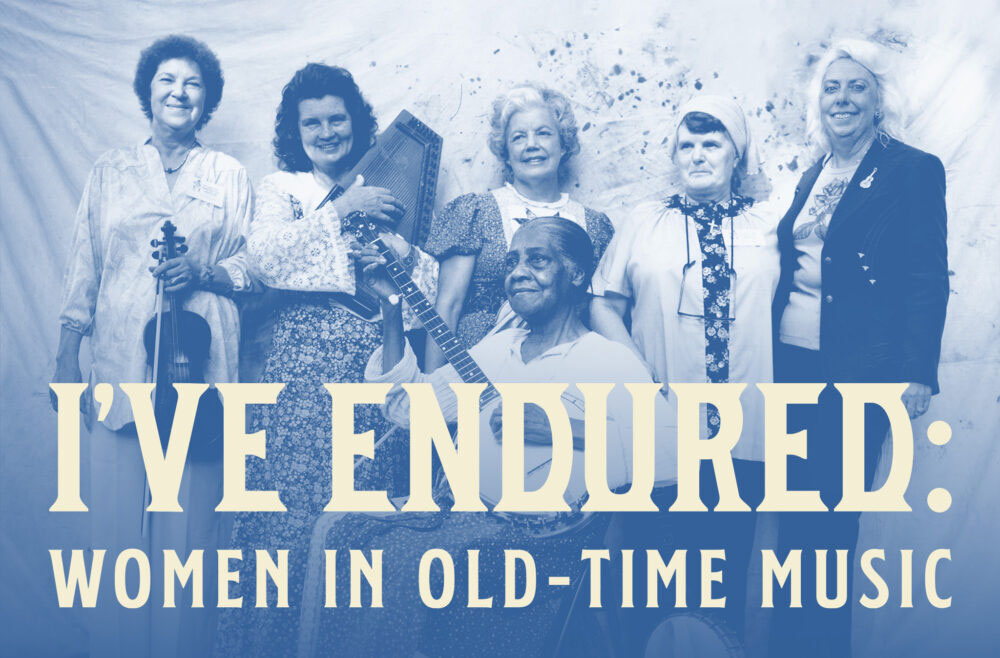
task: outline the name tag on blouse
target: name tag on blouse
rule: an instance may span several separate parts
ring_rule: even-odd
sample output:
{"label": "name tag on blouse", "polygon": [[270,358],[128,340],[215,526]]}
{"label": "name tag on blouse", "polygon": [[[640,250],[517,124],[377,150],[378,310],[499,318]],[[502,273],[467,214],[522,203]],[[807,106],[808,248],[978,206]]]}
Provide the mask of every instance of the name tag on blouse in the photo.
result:
{"label": "name tag on blouse", "polygon": [[188,193],[190,196],[198,200],[203,201],[217,207],[223,207],[224,192],[221,186],[217,184],[207,182],[201,179],[195,179]]}
{"label": "name tag on blouse", "polygon": [[764,232],[760,230],[737,230],[733,237],[736,246],[750,247],[757,246],[765,246],[766,242],[766,237]]}

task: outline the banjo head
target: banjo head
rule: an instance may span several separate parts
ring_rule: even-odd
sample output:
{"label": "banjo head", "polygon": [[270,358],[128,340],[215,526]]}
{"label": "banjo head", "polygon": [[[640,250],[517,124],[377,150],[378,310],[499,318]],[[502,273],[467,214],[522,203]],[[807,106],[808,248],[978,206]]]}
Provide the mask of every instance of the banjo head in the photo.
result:
{"label": "banjo head", "polygon": [[700,658],[745,658],[745,654],[738,639],[725,625],[705,615],[694,612],[673,615],[661,622],[654,630],[647,642],[644,654],[646,658],[675,658],[696,656]]}

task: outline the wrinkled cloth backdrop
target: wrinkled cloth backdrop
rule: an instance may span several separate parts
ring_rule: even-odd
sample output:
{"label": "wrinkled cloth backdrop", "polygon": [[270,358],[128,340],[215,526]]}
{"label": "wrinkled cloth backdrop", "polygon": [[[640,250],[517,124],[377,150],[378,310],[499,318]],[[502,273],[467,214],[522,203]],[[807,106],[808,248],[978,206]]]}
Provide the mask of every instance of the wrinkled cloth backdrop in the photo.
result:
{"label": "wrinkled cloth backdrop", "polygon": [[[0,2],[0,216],[2,220],[2,379],[0,625],[11,655],[61,655],[85,645],[81,611],[58,609],[47,550],[87,545],[85,515],[48,513],[56,491],[55,417],[48,409],[47,383],[53,370],[62,275],[74,212],[90,167],[103,150],[132,143],[149,130],[130,87],[138,51],[166,32],[188,33],[207,42],[220,55],[226,78],[225,98],[200,139],[242,161],[255,181],[274,169],[269,149],[280,86],[307,60],[343,65],[353,72],[384,126],[404,107],[437,129],[445,139],[438,203],[497,184],[499,171],[485,144],[490,100],[510,83],[530,79],[557,87],[574,101],[583,143],[572,194],[623,224],[628,205],[662,193],[673,176],[664,142],[678,105],[697,90],[736,95],[751,116],[774,188],[775,222],[784,208],[782,194],[809,162],[801,147],[804,125],[803,85],[808,64],[834,34],[875,36],[896,49],[913,114],[905,141],[939,155],[947,168],[952,289],[940,371],[942,393],[916,427],[917,459],[909,495],[913,513],[863,516],[860,547],[884,547],[893,559],[883,571],[891,586],[898,580],[898,548],[915,548],[916,609],[900,611],[897,589],[886,608],[872,612],[855,604],[855,646],[860,655],[952,654],[1000,643],[995,604],[1000,580],[996,502],[1000,497],[998,432],[1000,277],[996,181],[1000,179],[998,6],[992,2],[768,2],[757,8],[746,2],[444,2],[398,3],[301,0],[290,4],[250,0],[163,2]],[[933,610],[921,596],[922,558],[939,546],[952,548],[953,562],[942,566],[938,584],[954,597],[951,610]],[[924,429],[932,419],[948,420],[955,436],[944,449],[928,443]],[[926,509],[926,493],[938,486],[950,489],[955,503],[941,516]]]}

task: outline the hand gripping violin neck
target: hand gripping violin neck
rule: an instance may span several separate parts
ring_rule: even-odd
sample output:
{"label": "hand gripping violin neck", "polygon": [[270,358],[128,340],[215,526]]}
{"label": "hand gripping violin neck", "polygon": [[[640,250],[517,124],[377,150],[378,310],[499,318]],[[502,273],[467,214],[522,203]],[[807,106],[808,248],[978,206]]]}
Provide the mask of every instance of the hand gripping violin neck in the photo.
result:
{"label": "hand gripping violin neck", "polygon": [[[202,316],[182,308],[182,293],[165,291],[163,278],[157,280],[156,311],[144,328],[144,342],[150,379],[154,384],[154,410],[161,441],[165,447],[169,439],[178,397],[173,383],[205,383],[205,367],[209,357],[211,344],[211,328]],[[220,458],[222,441],[222,407],[217,390],[211,388],[200,398],[189,450],[189,459],[205,461]],[[150,244],[157,249],[152,255],[159,265],[188,252],[183,237],[176,235],[176,227],[168,220],[162,226],[162,240],[152,240]]]}

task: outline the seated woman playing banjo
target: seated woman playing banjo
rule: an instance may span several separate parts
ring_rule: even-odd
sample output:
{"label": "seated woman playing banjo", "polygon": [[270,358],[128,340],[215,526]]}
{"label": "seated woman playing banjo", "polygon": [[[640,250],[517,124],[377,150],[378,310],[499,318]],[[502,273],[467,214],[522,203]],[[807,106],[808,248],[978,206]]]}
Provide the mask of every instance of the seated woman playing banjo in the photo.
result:
{"label": "seated woman playing banjo", "polygon": [[[585,490],[572,484],[583,471],[583,453],[575,435],[573,473],[566,498],[573,512],[519,514],[498,512],[458,512],[359,514],[321,520],[312,543],[308,581],[321,582],[322,549],[340,548],[337,554],[346,556],[349,549],[383,549],[386,558],[382,566],[382,608],[352,609],[346,605],[321,609],[321,601],[303,601],[304,611],[315,610],[313,623],[302,622],[303,629],[316,628],[321,637],[303,635],[300,656],[334,646],[345,655],[361,655],[375,648],[388,655],[410,655],[417,649],[443,655],[532,655],[544,651],[545,640],[555,622],[561,590],[540,586],[532,605],[518,609],[504,609],[503,547],[516,547],[532,552],[539,574],[572,574],[580,569],[580,550],[601,540],[585,530],[580,504]],[[583,396],[574,383],[616,383],[607,400],[607,484],[612,490],[626,487],[632,479],[632,397],[622,384],[651,382],[649,372],[632,351],[587,329],[580,316],[594,268],[594,248],[584,228],[558,216],[533,219],[517,229],[505,260],[505,291],[512,307],[526,322],[527,327],[507,329],[484,338],[468,353],[491,381],[528,383],[569,382],[562,401],[572,419],[583,419]],[[383,346],[368,360],[367,381],[394,383],[383,409],[389,419],[405,427],[409,418],[409,398],[398,384],[423,381],[432,384],[445,420],[456,420],[457,403],[449,383],[463,381],[455,367],[448,364],[429,374],[420,373],[412,350],[404,340],[401,314],[394,288],[379,265],[385,262],[370,245],[355,252],[383,301]],[[466,547],[482,550],[478,577],[480,597],[494,596],[493,609],[470,608],[458,600],[443,609],[431,611],[418,599],[417,576],[421,555],[430,548],[442,548],[463,561]],[[497,501],[486,482],[499,479],[486,471],[500,471],[498,398],[482,407],[480,439],[481,496],[490,508]],[[660,485],[675,480],[675,416],[664,396],[656,395],[655,481]],[[548,465],[533,461],[529,452],[542,448],[552,454],[547,418],[539,407],[525,405],[525,488],[531,490],[534,469],[546,477]],[[348,568],[336,569],[338,591],[348,592]],[[440,573],[432,570],[431,591],[441,592]],[[465,591],[464,572],[457,570],[456,594]]]}

